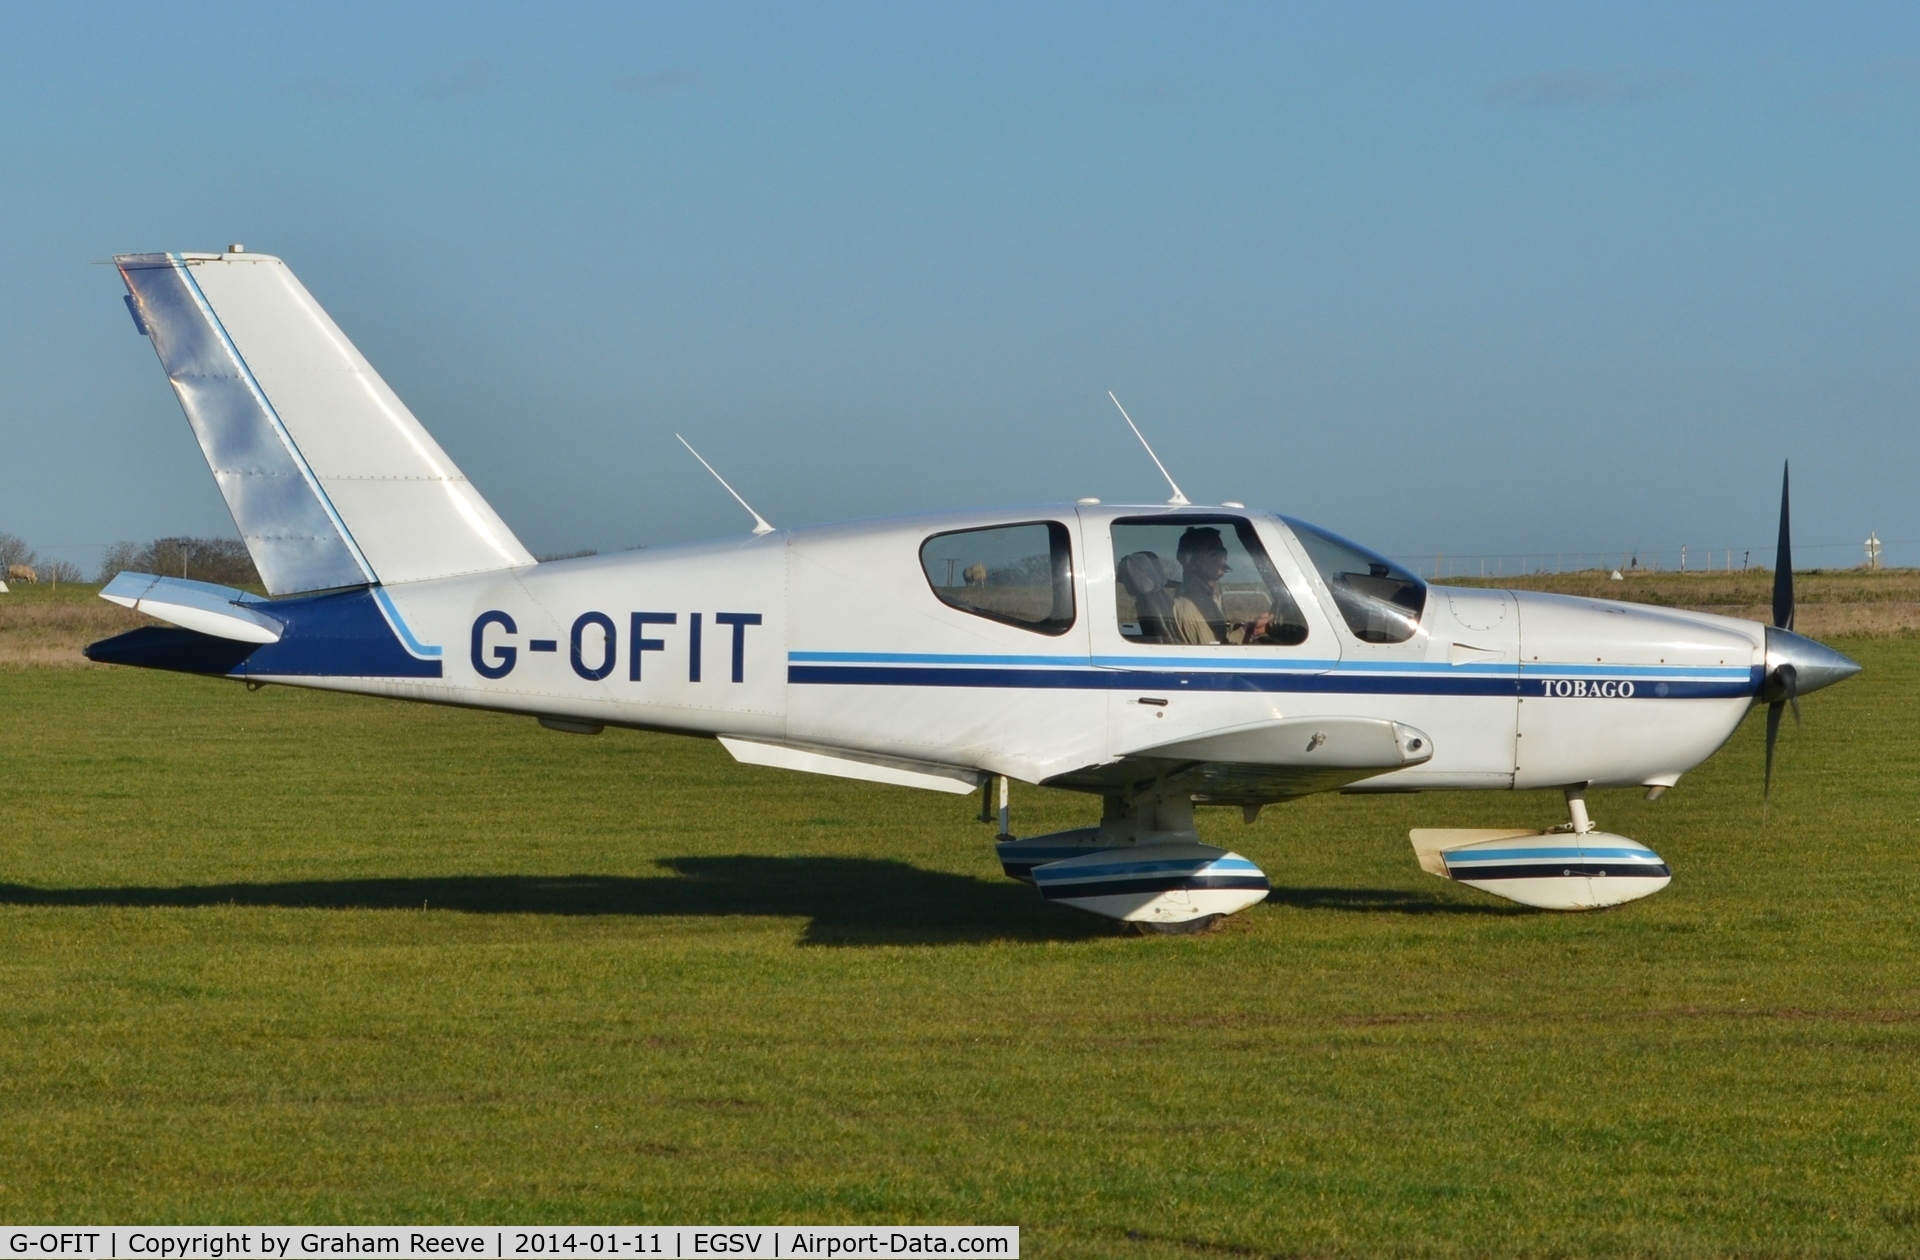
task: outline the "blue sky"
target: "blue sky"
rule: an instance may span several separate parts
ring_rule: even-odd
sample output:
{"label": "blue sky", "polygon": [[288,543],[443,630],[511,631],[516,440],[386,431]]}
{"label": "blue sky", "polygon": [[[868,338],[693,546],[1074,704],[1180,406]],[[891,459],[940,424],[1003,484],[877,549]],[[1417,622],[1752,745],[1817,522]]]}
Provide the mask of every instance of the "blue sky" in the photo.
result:
{"label": "blue sky", "polygon": [[746,518],[672,441],[684,431],[776,525],[980,503],[1166,497],[1103,391],[1116,390],[1195,501],[1243,500],[1325,523],[1400,556],[1767,547],[1782,458],[1793,458],[1799,563],[1854,564],[1870,528],[1899,563],[1920,563],[1920,133],[1920,10],[1909,6],[452,6],[192,6],[10,6],[0,18],[0,228],[14,247],[0,299],[0,528],[90,567],[96,542],[234,530],[151,353],[127,320],[108,254],[244,244],[285,258],[535,552],[618,547],[738,531]]}

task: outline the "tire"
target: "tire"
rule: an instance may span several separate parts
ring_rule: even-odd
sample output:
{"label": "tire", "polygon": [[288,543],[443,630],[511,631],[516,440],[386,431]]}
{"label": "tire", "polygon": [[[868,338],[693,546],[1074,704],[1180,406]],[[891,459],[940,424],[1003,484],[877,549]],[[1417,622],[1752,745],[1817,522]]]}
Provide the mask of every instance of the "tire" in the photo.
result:
{"label": "tire", "polygon": [[1162,935],[1173,936],[1205,933],[1214,929],[1225,916],[1218,914],[1210,914],[1179,922],[1159,922],[1137,921],[1132,925],[1140,935]]}

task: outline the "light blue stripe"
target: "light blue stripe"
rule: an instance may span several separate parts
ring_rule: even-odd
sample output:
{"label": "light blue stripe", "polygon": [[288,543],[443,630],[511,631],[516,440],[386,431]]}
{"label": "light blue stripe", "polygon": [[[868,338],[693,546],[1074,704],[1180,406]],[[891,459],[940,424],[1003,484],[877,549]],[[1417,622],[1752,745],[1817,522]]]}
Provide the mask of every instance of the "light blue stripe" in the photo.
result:
{"label": "light blue stripe", "polygon": [[391,627],[395,629],[411,653],[417,657],[436,658],[443,656],[442,647],[421,644],[411,631],[383,587],[375,586],[371,588]]}
{"label": "light blue stripe", "polygon": [[1751,672],[1749,666],[1674,666],[1618,664],[1610,666],[1602,664],[1584,665],[1545,663],[1524,663],[1521,668],[1524,675],[1589,676],[1620,678],[1660,677],[1665,678],[1747,678]]}
{"label": "light blue stripe", "polygon": [[1087,667],[1089,662],[1087,657],[974,654],[846,652],[790,651],[788,661],[798,663],[946,664],[959,665],[1020,665],[1062,667]]}
{"label": "light blue stripe", "polygon": [[1514,859],[1616,858],[1660,862],[1658,855],[1647,849],[1569,847],[1562,848],[1542,848],[1483,850],[1443,852],[1442,856],[1447,863],[1502,861]]}
{"label": "light blue stripe", "polygon": [[1049,870],[1042,866],[1031,872],[1038,881],[1072,881],[1096,876],[1170,872],[1198,873],[1204,871],[1252,871],[1259,874],[1259,869],[1253,862],[1246,860],[1199,859],[1195,860],[1168,860],[1075,867],[1069,870]]}
{"label": "light blue stripe", "polygon": [[1334,672],[1353,673],[1470,674],[1515,677],[1518,673],[1518,665],[1502,663],[1474,663],[1456,664],[1409,661],[1343,661],[1334,664]]}

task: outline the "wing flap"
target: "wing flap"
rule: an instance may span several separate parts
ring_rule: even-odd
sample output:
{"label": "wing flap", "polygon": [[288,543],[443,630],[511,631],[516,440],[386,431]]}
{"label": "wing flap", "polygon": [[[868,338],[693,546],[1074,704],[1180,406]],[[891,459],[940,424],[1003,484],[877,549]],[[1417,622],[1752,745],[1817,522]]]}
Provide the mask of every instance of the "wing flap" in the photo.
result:
{"label": "wing flap", "polygon": [[1423,731],[1388,719],[1361,717],[1313,717],[1271,720],[1142,747],[1104,765],[1083,768],[1049,781],[1048,785],[1098,791],[1127,789],[1147,779],[1160,779],[1204,803],[1253,804],[1285,800],[1331,790],[1429,760],[1433,754],[1432,740]]}
{"label": "wing flap", "polygon": [[1432,756],[1431,741],[1417,729],[1388,719],[1357,717],[1309,717],[1272,720],[1146,747],[1129,754],[1136,757],[1219,762],[1280,767],[1392,770],[1424,762]]}
{"label": "wing flap", "polygon": [[787,744],[724,734],[718,740],[736,760],[744,763],[966,795],[978,789],[983,777],[980,771],[939,764],[824,747]]}

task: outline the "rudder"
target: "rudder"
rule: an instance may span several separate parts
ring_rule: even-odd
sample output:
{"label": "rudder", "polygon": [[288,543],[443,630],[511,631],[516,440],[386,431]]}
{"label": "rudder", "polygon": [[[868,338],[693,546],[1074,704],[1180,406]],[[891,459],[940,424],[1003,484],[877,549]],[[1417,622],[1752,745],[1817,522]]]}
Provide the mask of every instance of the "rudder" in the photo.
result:
{"label": "rudder", "polygon": [[231,252],[224,254],[141,254],[116,257],[140,329],[150,337],[269,592],[279,595],[375,583],[390,584],[532,564],[535,560],[281,260],[267,255]]}

